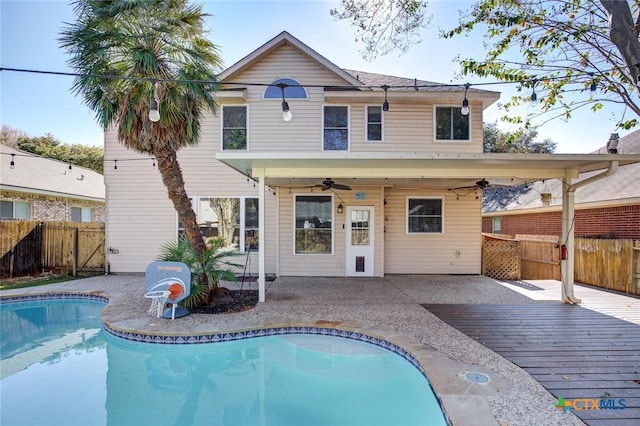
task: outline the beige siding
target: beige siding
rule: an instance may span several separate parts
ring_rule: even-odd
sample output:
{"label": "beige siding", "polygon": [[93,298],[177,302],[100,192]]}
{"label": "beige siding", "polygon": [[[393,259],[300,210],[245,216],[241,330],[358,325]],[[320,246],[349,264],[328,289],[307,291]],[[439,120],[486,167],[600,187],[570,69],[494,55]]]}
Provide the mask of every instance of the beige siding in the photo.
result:
{"label": "beige siding", "polygon": [[[285,276],[345,276],[345,213],[337,214],[336,207],[341,202],[346,213],[346,206],[374,206],[375,224],[374,232],[375,256],[374,276],[384,276],[382,257],[384,249],[382,203],[382,189],[378,187],[362,187],[352,186],[353,191],[337,191],[333,196],[333,254],[294,254],[294,200],[296,195],[331,195],[331,193],[311,192],[307,189],[279,187],[279,204],[280,208],[279,229],[279,247],[280,269],[279,274]],[[355,193],[366,193],[366,198],[362,200],[355,200]]]}
{"label": "beige siding", "polygon": [[[249,150],[253,152],[269,151],[274,152],[322,152],[322,107],[327,104],[322,87],[309,87],[314,85],[325,86],[334,85],[345,86],[345,82],[301,52],[287,44],[276,50],[259,64],[237,75],[229,81],[258,84],[246,86],[246,103],[249,107]],[[436,142],[433,129],[434,115],[434,102],[393,102],[384,117],[384,140],[380,142],[367,142],[365,130],[366,124],[365,105],[375,105],[375,99],[370,102],[354,101],[330,101],[334,105],[345,105],[350,107],[350,152],[361,152],[482,153],[482,108],[480,102],[471,102],[472,114],[471,142]],[[280,78],[292,78],[306,86],[309,100],[287,99],[294,118],[289,122],[282,121],[281,99],[262,99],[267,84]],[[451,102],[451,94],[445,94],[449,97],[435,103],[439,105],[459,105]],[[245,101],[226,99],[220,101],[221,105],[236,105]],[[219,142],[220,117],[212,127]],[[384,97],[380,93],[380,105]]]}
{"label": "beige siding", "polygon": [[[385,273],[446,274],[457,273],[480,274],[481,250],[480,238],[481,232],[481,199],[476,200],[474,194],[456,199],[455,194],[421,190],[392,190],[387,196],[386,216],[385,251]],[[407,234],[406,229],[406,201],[408,196],[417,197],[444,197],[444,234]]]}
{"label": "beige siding", "polygon": [[[177,234],[177,216],[156,168],[152,167],[152,159],[128,150],[118,143],[114,132],[109,131],[106,136],[105,180],[107,187],[107,246],[117,249],[119,253],[107,255],[111,270],[115,273],[144,272],[148,264],[156,259],[163,243],[175,239]],[[203,122],[203,137],[198,147],[185,148],[178,153],[185,180],[186,192],[192,197],[257,196],[257,188],[243,176],[214,159],[214,154],[219,145],[213,142],[211,126],[216,121],[211,117]],[[270,250],[275,244],[275,234],[266,233],[267,245],[267,273],[275,274],[275,250]],[[275,220],[275,197],[268,192],[266,202],[267,222]],[[257,254],[252,254],[251,266],[253,274],[257,273],[258,263]],[[118,169],[114,170],[114,159],[118,160]]]}
{"label": "beige siding", "polygon": [[[357,182],[350,182],[354,191],[337,191],[340,198],[334,197],[334,241],[332,255],[294,255],[293,195],[311,190],[298,188],[276,188],[276,195],[267,191],[264,209],[266,216],[266,270],[267,274],[344,276],[345,267],[344,214],[335,214],[335,207],[341,200],[345,208],[350,205],[375,205],[376,231],[375,276],[387,273],[480,273],[480,201],[471,196],[457,200],[449,193],[432,193],[445,196],[445,233],[441,235],[406,235],[405,196],[426,194],[425,190],[405,191],[357,186]],[[245,83],[245,99],[219,97],[220,105],[248,105],[248,146],[250,152],[322,152],[322,107],[328,103],[322,86],[347,84],[343,79],[289,44],[276,49],[258,63],[233,77],[233,81]],[[107,187],[107,245],[120,253],[106,255],[112,272],[143,272],[148,264],[156,258],[162,244],[176,238],[177,228],[176,214],[150,158],[125,149],[117,142],[115,132],[109,131],[105,138],[105,183]],[[457,105],[455,97],[448,98],[425,101],[394,100],[384,118],[384,141],[366,142],[365,104],[375,104],[376,99],[339,101],[335,96],[330,102],[335,105],[350,105],[350,152],[482,153],[482,116],[480,103],[471,102],[472,142],[434,142],[434,104]],[[194,197],[257,196],[257,188],[246,177],[216,161],[214,156],[221,148],[221,114],[207,114],[202,126],[200,146],[180,150],[179,157],[188,194]],[[292,78],[305,85],[309,96],[307,100],[288,99],[294,120],[287,122],[282,121],[281,99],[262,99],[266,84],[280,78]],[[252,253],[251,272],[256,274],[258,266],[257,255]],[[367,192],[366,200],[354,200],[357,191]],[[118,159],[118,170],[114,170],[114,159]]]}

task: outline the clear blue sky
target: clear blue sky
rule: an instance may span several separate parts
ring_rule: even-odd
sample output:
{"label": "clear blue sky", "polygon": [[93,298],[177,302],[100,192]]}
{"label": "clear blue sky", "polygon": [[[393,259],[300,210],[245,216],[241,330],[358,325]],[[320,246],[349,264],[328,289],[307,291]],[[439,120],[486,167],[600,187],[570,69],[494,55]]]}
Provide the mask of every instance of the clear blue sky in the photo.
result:
{"label": "clear blue sky", "polygon": [[[403,54],[393,53],[372,62],[364,61],[358,51],[362,46],[355,42],[354,30],[345,22],[334,21],[328,11],[338,3],[334,1],[307,0],[289,1],[205,1],[205,11],[212,15],[208,20],[211,39],[220,47],[225,66],[229,66],[284,30],[290,33],[340,67],[445,83],[464,83],[468,80],[454,80],[459,65],[453,61],[457,55],[481,58],[483,34],[446,40],[438,38],[438,29],[452,29],[458,21],[458,10],[469,8],[471,1],[431,0],[430,10],[434,17],[429,29],[421,31],[423,42]],[[21,130],[34,137],[50,133],[63,142],[73,144],[102,145],[102,131],[95,122],[93,114],[71,91],[73,77],[20,73],[5,71],[0,73],[0,114],[2,125]],[[23,1],[0,0],[0,63],[1,67],[61,71],[72,71],[66,66],[67,55],[58,45],[59,33],[65,22],[73,21],[73,11],[67,0]],[[606,109],[596,114],[588,110],[580,112],[566,123],[558,120],[539,128],[539,139],[549,138],[558,142],[558,153],[584,153],[593,151],[604,145],[615,126],[617,110]],[[502,92],[502,101],[506,100],[515,87],[511,85],[477,87]],[[485,122],[495,122],[502,114],[495,105],[485,112]],[[469,83],[481,83],[478,79],[470,78]]]}

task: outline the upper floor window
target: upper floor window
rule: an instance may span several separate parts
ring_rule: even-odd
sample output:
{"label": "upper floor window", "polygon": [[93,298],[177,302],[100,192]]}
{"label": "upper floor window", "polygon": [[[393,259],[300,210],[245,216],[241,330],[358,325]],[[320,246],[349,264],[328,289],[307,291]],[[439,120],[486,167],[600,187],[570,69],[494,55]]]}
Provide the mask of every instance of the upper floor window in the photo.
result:
{"label": "upper floor window", "polygon": [[16,219],[31,220],[31,204],[22,202],[6,201],[0,201],[0,217],[4,219]]}
{"label": "upper floor window", "polygon": [[88,207],[71,207],[71,221],[78,222],[91,222],[93,218],[92,215],[92,209]]}
{"label": "upper floor window", "polygon": [[247,150],[247,106],[222,106],[222,150]]}
{"label": "upper floor window", "polygon": [[435,111],[436,119],[436,140],[469,140],[470,133],[469,124],[469,115],[462,115],[460,107],[436,107]]}
{"label": "upper floor window", "polygon": [[323,150],[348,150],[349,142],[349,129],[348,125],[349,121],[349,110],[347,106],[324,106],[323,115]]}
{"label": "upper floor window", "polygon": [[440,198],[419,198],[409,197],[407,200],[407,233],[443,233],[443,200]]}
{"label": "upper floor window", "polygon": [[308,95],[305,88],[297,81],[292,79],[283,78],[274,81],[265,91],[263,95],[264,99],[282,99],[282,90],[276,85],[281,84],[285,84],[286,86],[284,90],[285,99],[308,99]]}
{"label": "upper floor window", "polygon": [[367,134],[367,141],[383,141],[383,125],[382,120],[383,116],[382,107],[380,106],[366,106]]}

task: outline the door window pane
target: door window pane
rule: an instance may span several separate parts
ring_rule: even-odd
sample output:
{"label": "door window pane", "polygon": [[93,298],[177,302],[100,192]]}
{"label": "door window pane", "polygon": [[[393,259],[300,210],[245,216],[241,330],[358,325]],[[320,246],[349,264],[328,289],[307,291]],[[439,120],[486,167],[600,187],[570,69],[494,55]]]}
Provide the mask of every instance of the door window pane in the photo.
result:
{"label": "door window pane", "polygon": [[370,229],[369,210],[351,210],[351,245],[356,246],[368,246],[370,243]]}

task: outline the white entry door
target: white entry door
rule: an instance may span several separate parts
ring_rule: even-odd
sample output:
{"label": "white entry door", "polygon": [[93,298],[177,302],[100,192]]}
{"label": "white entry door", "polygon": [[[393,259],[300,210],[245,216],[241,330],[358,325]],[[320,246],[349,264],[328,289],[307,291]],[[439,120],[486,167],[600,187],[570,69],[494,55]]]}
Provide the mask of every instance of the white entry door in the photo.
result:
{"label": "white entry door", "polygon": [[345,229],[346,251],[345,272],[347,276],[373,276],[374,272],[374,208],[371,206],[355,206],[346,208],[346,224]]}

